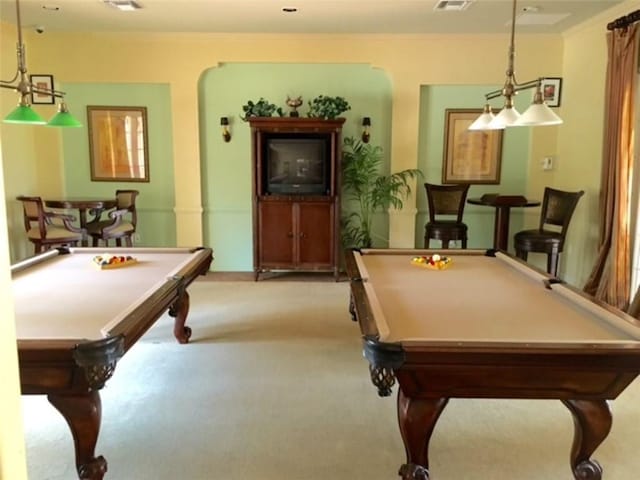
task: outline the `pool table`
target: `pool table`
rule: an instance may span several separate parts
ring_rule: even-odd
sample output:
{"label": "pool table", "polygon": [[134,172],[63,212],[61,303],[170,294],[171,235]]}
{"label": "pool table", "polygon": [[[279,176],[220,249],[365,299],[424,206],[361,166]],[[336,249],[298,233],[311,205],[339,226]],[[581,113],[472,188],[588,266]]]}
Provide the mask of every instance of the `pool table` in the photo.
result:
{"label": "pool table", "polygon": [[[405,480],[429,480],[428,448],[436,423],[450,398],[558,399],[568,408],[574,419],[574,439],[569,458],[574,479],[601,480],[603,468],[590,457],[610,432],[612,417],[607,401],[615,398],[640,374],[640,322],[606,305],[503,252],[471,250],[368,250],[347,252],[346,265],[351,287],[350,309],[362,332],[365,357],[369,363],[371,379],[381,396],[390,396],[396,381],[398,385],[398,422],[407,457],[398,474]],[[435,270],[411,263],[414,257],[431,256],[434,252],[448,257],[452,260],[447,269]]]}
{"label": "pool table", "polygon": [[[22,394],[45,394],[52,405],[62,414],[69,426],[74,439],[76,469],[80,479],[100,480],[107,470],[107,463],[103,456],[94,456],[101,421],[101,401],[99,391],[113,374],[118,361],[167,309],[174,318],[174,334],[179,343],[187,343],[191,334],[190,328],[185,325],[189,307],[188,285],[198,276],[207,272],[212,260],[211,248],[113,248],[109,250],[102,248],[62,248],[46,252],[12,266],[12,280],[20,377]],[[120,268],[103,269],[92,259],[105,253],[130,256],[138,261]]]}

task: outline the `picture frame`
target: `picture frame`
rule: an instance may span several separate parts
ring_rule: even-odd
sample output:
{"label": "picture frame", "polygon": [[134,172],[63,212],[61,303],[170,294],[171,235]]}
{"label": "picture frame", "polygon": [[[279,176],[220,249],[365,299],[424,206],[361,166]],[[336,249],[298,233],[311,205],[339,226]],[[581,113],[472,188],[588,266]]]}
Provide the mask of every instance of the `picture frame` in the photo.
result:
{"label": "picture frame", "polygon": [[550,78],[544,78],[542,81],[541,90],[543,95],[543,99],[549,107],[559,107],[561,103],[562,83],[562,78],[558,77],[554,77]]}
{"label": "picture frame", "polygon": [[33,90],[31,93],[31,104],[55,104],[54,85],[54,80],[53,75],[43,74],[33,74],[29,76],[29,81],[34,87],[51,91],[50,94],[34,92]]}
{"label": "picture frame", "polygon": [[91,181],[134,182],[150,182],[149,161],[147,112],[146,107],[134,106],[87,106],[87,120],[89,140],[89,153],[91,177]]}
{"label": "picture frame", "polygon": [[483,109],[446,109],[444,124],[444,147],[442,177],[442,184],[500,184],[503,130],[468,130],[469,126],[482,114]]}

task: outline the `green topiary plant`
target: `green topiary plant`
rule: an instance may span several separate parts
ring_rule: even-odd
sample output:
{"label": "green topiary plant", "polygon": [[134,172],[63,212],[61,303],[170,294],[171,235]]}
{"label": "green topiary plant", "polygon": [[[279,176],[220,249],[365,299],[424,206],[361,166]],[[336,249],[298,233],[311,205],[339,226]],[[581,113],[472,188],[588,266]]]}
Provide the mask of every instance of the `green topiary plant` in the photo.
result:
{"label": "green topiary plant", "polygon": [[242,108],[244,115],[240,117],[244,121],[248,121],[248,117],[270,117],[276,112],[280,117],[284,116],[284,112],[281,107],[278,107],[261,97],[256,103],[250,100]]}
{"label": "green topiary plant", "polygon": [[366,248],[372,246],[372,222],[374,213],[387,210],[391,207],[398,209],[403,208],[403,202],[411,192],[410,180],[422,176],[422,172],[417,169],[408,169],[388,175],[381,175],[379,171],[382,163],[382,147],[364,143],[353,137],[345,137],[343,141],[342,164],[342,188],[345,199],[355,204],[355,211],[343,211],[341,220],[342,228],[342,243],[347,248]]}
{"label": "green topiary plant", "polygon": [[308,102],[310,110],[306,116],[314,118],[333,119],[337,118],[342,113],[351,109],[350,105],[344,98],[339,96],[333,97],[321,95]]}

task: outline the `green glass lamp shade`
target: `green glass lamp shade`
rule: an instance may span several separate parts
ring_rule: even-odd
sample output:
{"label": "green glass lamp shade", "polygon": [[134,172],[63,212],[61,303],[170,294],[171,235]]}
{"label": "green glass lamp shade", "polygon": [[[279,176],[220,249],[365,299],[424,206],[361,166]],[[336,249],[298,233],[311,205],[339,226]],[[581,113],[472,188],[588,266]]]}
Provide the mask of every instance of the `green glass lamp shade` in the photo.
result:
{"label": "green glass lamp shade", "polygon": [[47,126],[58,127],[82,127],[81,123],[67,111],[60,111],[55,115],[53,116],[47,124]]}
{"label": "green glass lamp shade", "polygon": [[18,105],[12,112],[7,115],[3,121],[6,123],[22,124],[43,125],[47,123],[38,113],[31,109],[30,105]]}

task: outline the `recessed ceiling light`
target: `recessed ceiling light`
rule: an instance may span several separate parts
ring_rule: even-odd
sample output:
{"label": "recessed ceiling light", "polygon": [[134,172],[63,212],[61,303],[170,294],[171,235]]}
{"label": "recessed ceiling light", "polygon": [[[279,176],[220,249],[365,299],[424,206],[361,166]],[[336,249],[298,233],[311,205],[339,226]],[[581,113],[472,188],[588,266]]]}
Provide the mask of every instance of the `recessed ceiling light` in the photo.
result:
{"label": "recessed ceiling light", "polygon": [[299,10],[295,7],[283,7],[282,10],[285,13],[294,13],[298,11]]}
{"label": "recessed ceiling light", "polygon": [[132,0],[102,0],[107,4],[122,11],[134,11],[142,8],[140,4]]}

